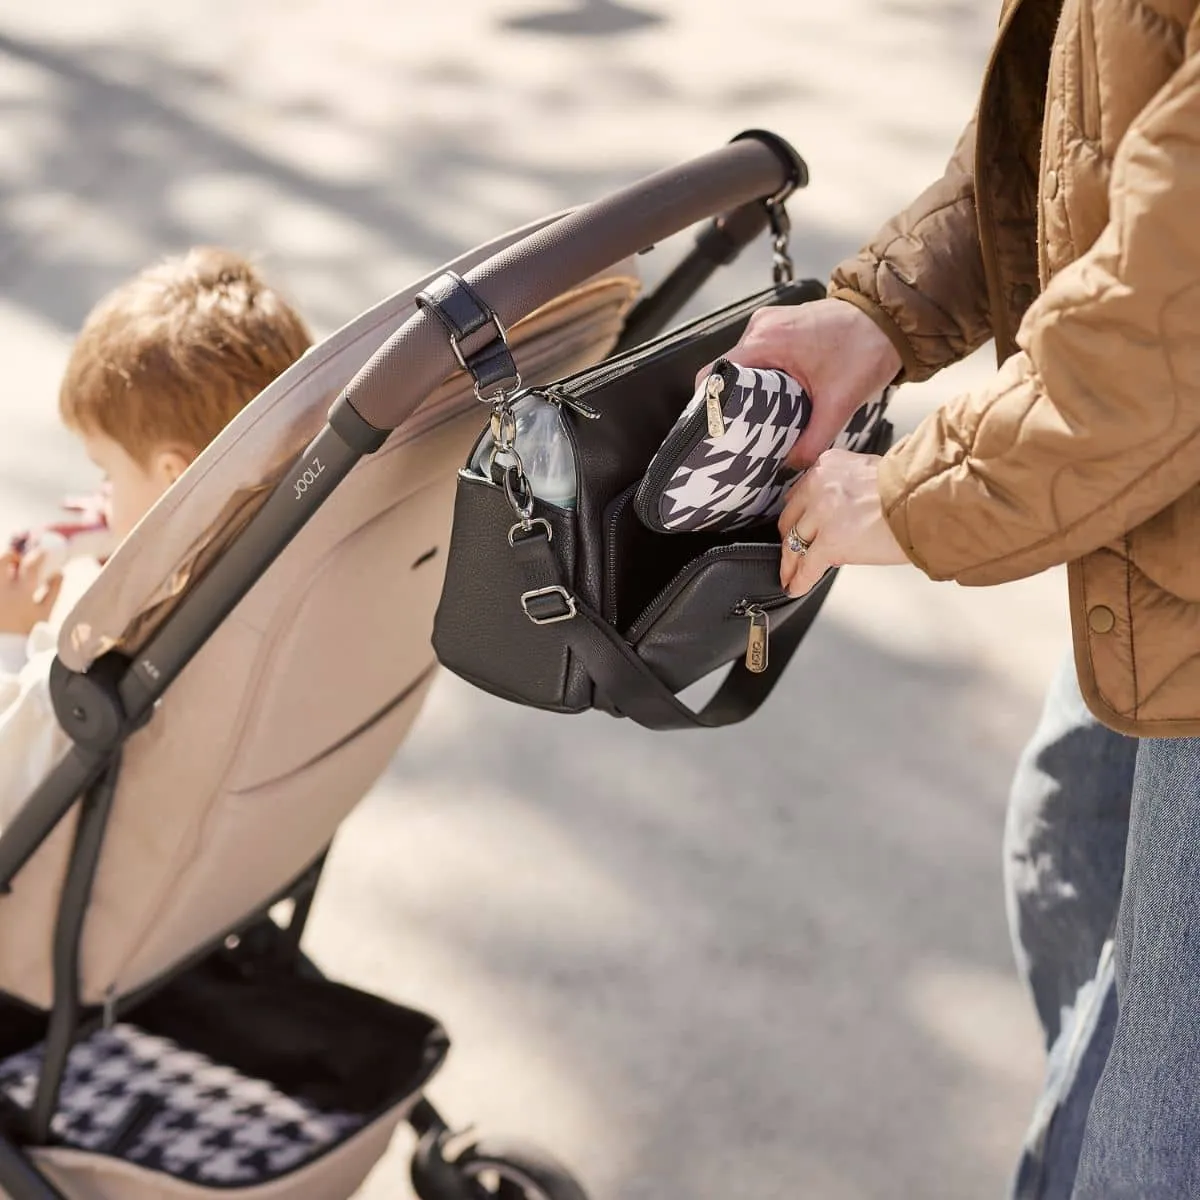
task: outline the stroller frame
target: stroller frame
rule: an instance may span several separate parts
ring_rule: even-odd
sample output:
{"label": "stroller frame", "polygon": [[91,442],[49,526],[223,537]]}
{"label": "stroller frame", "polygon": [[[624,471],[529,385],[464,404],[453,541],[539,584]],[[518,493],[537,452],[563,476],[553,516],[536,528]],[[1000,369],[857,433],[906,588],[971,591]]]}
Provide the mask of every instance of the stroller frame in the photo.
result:
{"label": "stroller frame", "polygon": [[[326,498],[364,455],[380,448],[386,438],[339,401],[326,428],[310,443],[226,553],[217,559],[134,660],[109,651],[85,674],[72,673],[56,660],[51,673],[51,699],[60,722],[75,744],[29,799],[0,838],[0,907],[18,871],[77,802],[80,812],[55,922],[53,1003],[48,1017],[45,1058],[23,1141],[32,1146],[46,1145],[71,1049],[81,1034],[111,1023],[122,1011],[131,1009],[165,983],[235,938],[243,955],[269,954],[299,971],[317,971],[299,948],[328,851],[289,887],[173,969],[169,975],[109,1003],[98,1012],[85,1010],[79,998],[79,956],[85,916],[119,777],[123,742],[148,721],[159,698]],[[419,1139],[413,1162],[414,1183],[422,1200],[476,1200],[483,1193],[446,1157],[451,1128],[422,1091],[405,1117]],[[35,1166],[23,1149],[0,1131],[0,1190],[15,1200],[69,1200]],[[551,1160],[527,1162],[528,1150],[492,1150],[495,1159],[513,1160],[522,1175],[534,1177],[538,1191],[527,1194],[539,1200],[586,1200],[584,1191]],[[293,480],[302,476],[315,457],[325,469],[298,502]],[[268,911],[285,899],[295,904],[287,927],[278,926]]]}
{"label": "stroller frame", "polygon": [[[54,659],[49,690],[57,719],[74,744],[0,834],[0,912],[15,877],[76,803],[78,820],[57,910],[53,939],[53,996],[47,1019],[43,1065],[24,1131],[10,1137],[0,1125],[0,1190],[14,1200],[68,1200],[27,1155],[26,1148],[47,1145],[70,1050],[80,1036],[108,1024],[177,976],[212,954],[268,955],[300,973],[319,972],[299,948],[329,849],[283,891],[159,978],[100,1006],[83,1006],[80,996],[80,952],[85,919],[114,801],[125,741],[151,719],[155,706],[184,668],[358,462],[379,449],[408,413],[379,415],[377,398],[359,383],[381,366],[402,373],[404,335],[414,329],[428,341],[443,331],[427,312],[420,312],[381,349],[331,407],[326,425],[299,456],[235,538],[180,599],[173,611],[133,657],[109,650],[81,674]],[[720,266],[730,263],[769,223],[774,233],[777,269],[786,260],[786,214],[781,201],[807,182],[807,168],[793,149],[774,135],[752,130],[721,151],[634,185],[609,199],[577,210],[549,228],[562,235],[579,234],[575,226],[609,218],[601,256],[611,261],[652,248],[655,242],[718,211],[697,236],[692,250],[630,313],[614,353],[621,353],[659,332]],[[420,1089],[404,1118],[419,1138],[412,1165],[413,1181],[421,1200],[587,1200],[581,1186],[556,1164],[533,1151],[494,1152],[480,1161],[500,1174],[499,1191],[487,1191],[447,1153],[450,1127]],[[527,309],[554,296],[565,272],[567,286],[603,266],[594,253],[557,267],[541,293],[527,288],[517,301]],[[454,341],[446,349],[475,380],[479,399],[488,401],[478,368],[496,348],[495,340],[465,356]],[[284,899],[294,902],[289,925],[279,926],[268,911]],[[557,244],[535,247],[546,259],[563,258],[561,235]],[[449,1042],[441,1041],[429,1074],[438,1069]],[[496,335],[503,342],[505,326],[493,312]],[[614,238],[617,216],[631,228]],[[696,188],[696,196],[680,195],[682,182]],[[687,171],[707,170],[709,180]]]}

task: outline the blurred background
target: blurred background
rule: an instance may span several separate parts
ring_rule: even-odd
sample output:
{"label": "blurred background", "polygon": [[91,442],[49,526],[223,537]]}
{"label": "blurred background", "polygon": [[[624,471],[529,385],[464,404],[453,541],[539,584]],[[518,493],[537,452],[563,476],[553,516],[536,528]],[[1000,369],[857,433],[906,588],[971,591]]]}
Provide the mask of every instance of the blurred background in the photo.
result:
{"label": "blurred background", "polygon": [[[412,739],[339,836],[311,929],[312,951],[332,973],[439,1015],[456,1045],[432,1093],[455,1120],[538,1140],[577,1169],[598,1199],[684,1197],[967,1200],[1001,1195],[1042,1069],[1038,1033],[1011,964],[1001,898],[1000,841],[1009,775],[1068,634],[1061,574],[981,592],[930,584],[911,569],[846,572],[779,692],[753,722],[723,733],[652,735],[603,717],[566,719],[503,705],[444,675]],[[485,237],[716,147],[749,125],[780,131],[808,158],[813,184],[790,203],[800,273],[820,277],[938,174],[971,108],[996,21],[996,0],[638,0],[460,0],[452,5],[355,0],[69,0],[40,5],[0,0],[0,339],[5,367],[0,449],[0,525],[50,517],[61,495],[93,484],[95,474],[56,423],[56,386],[72,333],[100,294],[157,256],[205,241],[252,252],[322,334]],[[896,410],[901,428],[993,368],[988,349],[932,384],[902,390]],[[694,309],[725,302],[767,283],[765,246],[712,282]],[[402,1132],[362,1193],[373,1200],[407,1197],[408,1137]],[[673,259],[670,250],[645,264],[651,278]]]}

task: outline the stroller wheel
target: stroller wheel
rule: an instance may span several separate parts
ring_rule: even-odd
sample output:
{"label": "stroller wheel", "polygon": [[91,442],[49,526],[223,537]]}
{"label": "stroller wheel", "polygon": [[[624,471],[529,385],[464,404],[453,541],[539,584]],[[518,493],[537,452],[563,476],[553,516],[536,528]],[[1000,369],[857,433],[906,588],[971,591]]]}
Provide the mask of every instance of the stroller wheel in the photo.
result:
{"label": "stroller wheel", "polygon": [[443,1157],[444,1136],[427,1135],[421,1142],[413,1159],[411,1172],[414,1189],[420,1200],[588,1200],[586,1193],[564,1166],[540,1149],[519,1142],[483,1141],[469,1144],[448,1160]]}
{"label": "stroller wheel", "polygon": [[468,1145],[455,1159],[455,1166],[481,1189],[481,1196],[503,1200],[588,1200],[582,1187],[560,1163],[536,1147],[514,1142],[484,1141]]}

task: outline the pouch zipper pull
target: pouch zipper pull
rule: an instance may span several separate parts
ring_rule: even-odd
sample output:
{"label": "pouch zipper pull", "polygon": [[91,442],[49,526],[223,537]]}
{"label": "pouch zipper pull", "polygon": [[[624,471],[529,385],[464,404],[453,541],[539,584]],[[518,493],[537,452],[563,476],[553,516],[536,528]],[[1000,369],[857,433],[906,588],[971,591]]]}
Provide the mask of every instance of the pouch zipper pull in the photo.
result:
{"label": "pouch zipper pull", "polygon": [[718,438],[723,436],[726,429],[720,397],[725,387],[724,379],[718,374],[712,373],[706,383],[706,394],[707,422],[709,437]]}
{"label": "pouch zipper pull", "polygon": [[751,604],[745,610],[745,616],[750,620],[750,625],[745,662],[746,668],[753,673],[761,673],[766,670],[768,664],[769,620],[767,613],[760,606]]}
{"label": "pouch zipper pull", "polygon": [[110,985],[103,996],[102,1026],[105,1031],[111,1029],[115,1021],[116,995],[115,986]]}

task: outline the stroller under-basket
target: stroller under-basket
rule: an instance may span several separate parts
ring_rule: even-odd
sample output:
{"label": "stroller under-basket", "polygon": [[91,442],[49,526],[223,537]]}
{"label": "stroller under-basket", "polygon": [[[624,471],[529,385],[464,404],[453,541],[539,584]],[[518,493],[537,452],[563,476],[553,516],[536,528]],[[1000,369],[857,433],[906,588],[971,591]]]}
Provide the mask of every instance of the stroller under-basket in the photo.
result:
{"label": "stroller under-basket", "polygon": [[[547,1155],[522,1147],[457,1142],[424,1093],[449,1044],[435,1019],[324,978],[299,947],[328,846],[340,822],[381,773],[418,712],[435,669],[429,636],[442,579],[455,475],[479,429],[479,382],[496,341],[507,342],[526,384],[549,382],[657,333],[708,276],[767,226],[768,205],[796,183],[800,162],[769,135],[745,139],[590,205],[518,230],[449,263],[491,307],[490,321],[451,339],[416,299],[440,271],[366,313],[314,349],[263,392],[200,457],[122,545],[64,623],[50,685],[56,714],[73,746],[0,834],[0,1194],[15,1200],[151,1200],[158,1197],[341,1198],[352,1196],[403,1120],[419,1135],[411,1173],[420,1200],[584,1200],[582,1187]],[[636,305],[635,253],[713,214],[688,257]]]}

